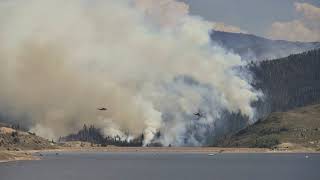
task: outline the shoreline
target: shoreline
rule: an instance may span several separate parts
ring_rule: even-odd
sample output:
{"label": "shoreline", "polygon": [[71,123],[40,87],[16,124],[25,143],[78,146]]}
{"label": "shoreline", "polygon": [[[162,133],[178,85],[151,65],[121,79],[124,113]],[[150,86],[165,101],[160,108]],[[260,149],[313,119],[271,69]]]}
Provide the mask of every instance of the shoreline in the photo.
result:
{"label": "shoreline", "polygon": [[91,153],[98,152],[123,153],[199,153],[197,154],[215,153],[266,153],[270,151],[268,149],[238,148],[224,148],[202,147],[103,147],[81,148],[77,148],[71,147],[73,148],[62,148],[54,149],[42,150],[28,151],[33,153],[38,152],[38,153],[45,152],[93,152]]}
{"label": "shoreline", "polygon": [[49,152],[56,153],[64,153],[62,152],[69,153],[74,153],[78,152],[83,153],[97,153],[101,152],[102,153],[179,153],[189,153],[214,155],[222,153],[233,154],[240,154],[244,153],[253,154],[259,153],[266,154],[292,154],[296,153],[307,154],[319,154],[319,151],[305,150],[300,149],[295,150],[281,151],[277,151],[269,149],[259,148],[229,148],[207,147],[116,147],[113,146],[109,147],[86,147],[82,148],[70,147],[62,147],[55,149],[32,150],[10,151],[5,150],[1,151],[0,149],[0,163],[15,161],[36,160],[41,160],[41,157],[34,154],[51,153]]}
{"label": "shoreline", "polygon": [[0,163],[10,162],[15,161],[21,161],[36,160],[40,160],[40,158],[33,155],[33,153],[26,151],[1,151],[0,149]]}

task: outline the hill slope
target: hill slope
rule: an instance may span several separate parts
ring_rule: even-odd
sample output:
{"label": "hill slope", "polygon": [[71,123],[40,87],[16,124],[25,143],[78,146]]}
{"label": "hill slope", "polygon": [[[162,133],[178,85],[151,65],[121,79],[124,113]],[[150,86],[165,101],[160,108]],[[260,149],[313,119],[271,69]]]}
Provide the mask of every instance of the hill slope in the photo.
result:
{"label": "hill slope", "polygon": [[260,37],[254,35],[238,33],[231,33],[227,32],[213,31],[211,34],[211,38],[213,42],[218,44],[223,47],[234,52],[234,53],[238,54],[243,58],[247,60],[260,61],[268,59],[275,59],[285,57],[291,54],[295,54],[314,49],[320,48],[320,42],[307,43],[303,42],[294,42],[279,40],[272,40]]}
{"label": "hill slope", "polygon": [[[320,104],[320,49],[319,49],[283,58],[270,61],[265,61],[258,63],[252,63],[245,68],[252,72],[254,82],[251,83],[255,88],[263,92],[264,98],[253,104],[256,107],[258,118],[263,119],[273,112],[283,112],[310,105]],[[231,114],[226,113],[226,116],[216,123],[216,127],[220,127],[214,132],[216,133],[213,141],[217,140],[220,136],[234,132],[236,132],[248,126],[248,119],[238,114]]]}
{"label": "hill slope", "polygon": [[0,123],[0,150],[32,150],[47,149],[56,148],[56,145],[55,145],[51,142],[32,133],[14,129],[7,125],[8,124]]}
{"label": "hill slope", "polygon": [[285,111],[300,107],[320,103],[320,49],[293,55],[288,57],[270,61],[264,61],[260,63],[254,63],[249,66],[250,71],[253,73],[255,81],[253,85],[256,89],[262,90],[265,95],[265,99],[262,105],[267,109],[267,112]]}
{"label": "hill slope", "polygon": [[297,146],[310,148],[320,150],[320,104],[316,105],[300,108],[286,112],[278,112],[270,114],[265,120],[257,122],[253,125],[246,128],[231,136],[225,138],[221,140],[219,144],[220,146],[237,147],[265,147],[270,148],[284,143],[288,146],[292,145]]}

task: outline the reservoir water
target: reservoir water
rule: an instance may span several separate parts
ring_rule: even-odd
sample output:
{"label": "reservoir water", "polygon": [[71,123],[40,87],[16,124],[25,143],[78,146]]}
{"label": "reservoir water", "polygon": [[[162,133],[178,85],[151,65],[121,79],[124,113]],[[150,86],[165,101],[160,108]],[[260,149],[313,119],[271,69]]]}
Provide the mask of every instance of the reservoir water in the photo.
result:
{"label": "reservoir water", "polygon": [[22,161],[16,162],[0,163],[0,179],[3,180],[320,180],[320,154],[219,154],[212,156],[208,156],[208,154],[184,154],[162,153],[58,153],[45,153],[41,161]]}

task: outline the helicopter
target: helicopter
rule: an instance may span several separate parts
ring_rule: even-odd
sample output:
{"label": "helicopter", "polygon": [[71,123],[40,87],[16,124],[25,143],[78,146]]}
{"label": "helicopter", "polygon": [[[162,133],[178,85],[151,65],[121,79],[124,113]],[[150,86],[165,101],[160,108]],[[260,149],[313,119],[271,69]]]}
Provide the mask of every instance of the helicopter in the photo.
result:
{"label": "helicopter", "polygon": [[99,111],[107,111],[109,109],[105,108],[98,108]]}
{"label": "helicopter", "polygon": [[202,112],[199,108],[198,112],[197,112],[193,114],[197,117],[197,121],[198,120],[202,118],[206,118],[206,116],[204,112]]}

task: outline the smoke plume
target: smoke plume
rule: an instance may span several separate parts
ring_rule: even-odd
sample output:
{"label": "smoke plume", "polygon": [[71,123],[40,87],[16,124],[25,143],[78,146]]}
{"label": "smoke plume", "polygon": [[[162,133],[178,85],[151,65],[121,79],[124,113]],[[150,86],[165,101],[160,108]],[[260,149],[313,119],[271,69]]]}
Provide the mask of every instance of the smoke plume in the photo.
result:
{"label": "smoke plume", "polygon": [[[150,143],[157,132],[161,131],[161,143],[180,145],[201,145],[208,129],[214,130],[214,122],[221,117],[221,111],[239,112],[253,119],[255,115],[250,102],[257,100],[259,94],[253,90],[248,81],[234,69],[243,64],[239,56],[228,53],[221,48],[211,46],[209,36],[212,24],[199,18],[188,15],[188,5],[171,0],[116,0],[31,0],[27,1],[13,0],[9,3],[0,3],[0,112],[10,118],[30,125],[35,132],[48,138],[55,138],[75,131],[85,124],[93,124],[103,129],[105,134],[110,136],[119,135],[124,138],[135,137],[144,132],[145,144]],[[194,114],[199,108],[207,115],[199,119],[194,118]],[[102,107],[106,107],[108,111],[97,111]]]}

